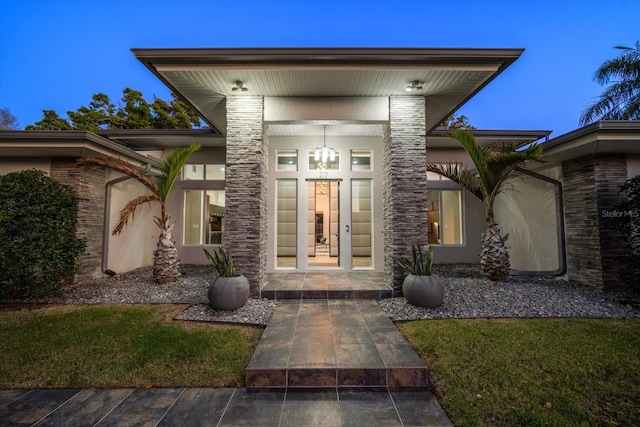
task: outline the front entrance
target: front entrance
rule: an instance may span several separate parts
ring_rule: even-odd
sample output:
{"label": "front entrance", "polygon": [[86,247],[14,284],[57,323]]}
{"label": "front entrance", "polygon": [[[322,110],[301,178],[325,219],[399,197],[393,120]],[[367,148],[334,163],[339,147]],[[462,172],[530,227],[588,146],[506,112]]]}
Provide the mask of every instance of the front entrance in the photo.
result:
{"label": "front entrance", "polygon": [[[294,272],[347,272],[353,270],[371,270],[380,272],[384,269],[382,243],[382,166],[375,167],[375,159],[382,159],[381,136],[356,137],[337,134],[340,128],[326,126],[329,131],[325,137],[325,126],[318,126],[316,131],[321,138],[307,137],[270,136],[270,171],[268,209],[273,220],[270,224],[268,236],[269,247],[267,272],[286,270]],[[323,155],[322,151],[325,146],[331,147],[332,155]],[[283,127],[278,127],[274,131],[283,132]],[[310,133],[314,133],[314,126],[304,128],[311,129]]]}
{"label": "front entrance", "polygon": [[340,261],[340,181],[331,181],[309,180],[308,184],[308,204],[309,208],[307,229],[311,232],[307,235],[308,252],[307,266],[312,267],[340,267]]}

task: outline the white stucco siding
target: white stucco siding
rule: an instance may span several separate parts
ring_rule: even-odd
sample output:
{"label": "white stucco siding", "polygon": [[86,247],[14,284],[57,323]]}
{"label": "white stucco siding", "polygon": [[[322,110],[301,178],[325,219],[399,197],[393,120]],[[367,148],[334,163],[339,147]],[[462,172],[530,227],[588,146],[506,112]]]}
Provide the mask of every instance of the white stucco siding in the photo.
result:
{"label": "white stucco siding", "polygon": [[630,179],[640,175],[640,156],[635,156],[629,155],[627,158],[627,167],[628,179]]}
{"label": "white stucco siding", "polygon": [[153,265],[153,253],[157,243],[158,229],[154,222],[153,218],[161,213],[159,203],[145,204],[138,207],[135,212],[135,217],[124,229],[119,235],[114,236],[111,232],[119,217],[120,210],[131,200],[148,192],[147,188],[133,178],[111,185],[110,194],[107,210],[108,220],[107,234],[108,244],[104,249],[108,251],[105,268],[120,273],[130,271],[140,267]]}
{"label": "white stucco siding", "polygon": [[22,158],[2,158],[0,155],[0,175],[32,169],[42,170],[48,175],[50,175],[51,161],[47,158],[38,158],[34,159]]}

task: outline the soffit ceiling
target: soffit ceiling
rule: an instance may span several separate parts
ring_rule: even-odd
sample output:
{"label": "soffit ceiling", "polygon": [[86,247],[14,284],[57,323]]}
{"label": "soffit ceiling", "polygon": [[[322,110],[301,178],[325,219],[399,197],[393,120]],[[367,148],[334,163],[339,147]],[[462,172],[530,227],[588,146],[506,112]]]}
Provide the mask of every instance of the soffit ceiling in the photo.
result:
{"label": "soffit ceiling", "polygon": [[[194,107],[211,126],[223,134],[226,134],[226,96],[299,97],[362,97],[425,96],[427,112],[427,129],[431,130],[487,84],[521,55],[522,49],[132,49],[135,56],[168,86]],[[424,88],[407,93],[406,86],[417,79]],[[248,91],[232,91],[236,81],[241,81]],[[351,132],[367,134],[371,129],[356,130],[352,127]],[[295,128],[295,132],[305,132],[303,128]],[[314,126],[309,126],[306,131],[312,132]],[[279,128],[269,128],[271,132]]]}

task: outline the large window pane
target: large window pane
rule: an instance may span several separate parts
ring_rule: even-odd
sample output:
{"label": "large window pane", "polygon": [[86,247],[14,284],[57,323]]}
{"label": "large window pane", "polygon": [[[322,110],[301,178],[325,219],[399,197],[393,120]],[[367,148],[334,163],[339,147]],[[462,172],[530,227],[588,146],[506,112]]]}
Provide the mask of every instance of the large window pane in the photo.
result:
{"label": "large window pane", "polygon": [[188,164],[183,167],[183,180],[204,180],[204,165],[200,164]]}
{"label": "large window pane", "polygon": [[207,164],[205,170],[206,168],[206,180],[225,180],[225,164]]}
{"label": "large window pane", "polygon": [[443,244],[462,244],[462,224],[461,195],[461,191],[441,191],[441,214],[442,226],[441,235]]}
{"label": "large window pane", "polygon": [[297,180],[277,180],[277,267],[296,267],[297,245]]}
{"label": "large window pane", "polygon": [[352,232],[352,265],[354,268],[361,267],[372,267],[372,247],[371,243],[372,217],[372,188],[370,180],[352,180],[352,210],[351,214]]}
{"label": "large window pane", "polygon": [[446,245],[463,244],[463,229],[461,192],[458,190],[430,190],[427,196],[428,234],[428,240],[429,244],[442,244]]}
{"label": "large window pane", "polygon": [[225,192],[222,190],[207,190],[205,193],[205,216],[208,220],[207,229],[205,236],[206,244],[223,244],[223,237],[225,221]]}
{"label": "large window pane", "polygon": [[184,244],[193,244],[198,245],[202,244],[202,233],[203,211],[203,192],[200,190],[186,190],[184,200],[184,230],[183,235]]}
{"label": "large window pane", "polygon": [[186,190],[184,200],[184,219],[183,240],[185,245],[219,244],[223,244],[223,237],[225,218],[225,195],[223,190]]}

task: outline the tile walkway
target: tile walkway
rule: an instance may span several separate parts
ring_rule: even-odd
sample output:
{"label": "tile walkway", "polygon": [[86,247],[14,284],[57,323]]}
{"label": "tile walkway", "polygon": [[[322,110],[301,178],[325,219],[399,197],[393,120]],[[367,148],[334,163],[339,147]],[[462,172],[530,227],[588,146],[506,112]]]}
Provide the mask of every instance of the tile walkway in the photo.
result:
{"label": "tile walkway", "polygon": [[448,426],[452,426],[430,391],[370,390],[344,388],[319,390],[286,390],[262,392],[251,392],[246,389],[222,388],[160,388],[156,389],[77,389],[21,391],[17,390],[0,390],[0,426],[219,426]]}
{"label": "tile walkway", "polygon": [[303,300],[281,300],[246,370],[246,385],[250,388],[323,387],[427,387],[427,370],[423,362],[374,300]]}
{"label": "tile walkway", "polygon": [[384,285],[380,273],[351,273],[271,274],[262,296],[281,299],[246,370],[246,388],[67,389],[21,390],[0,390],[0,426],[320,426],[448,426],[452,425],[427,386],[427,368],[374,300],[390,296],[392,291]]}

